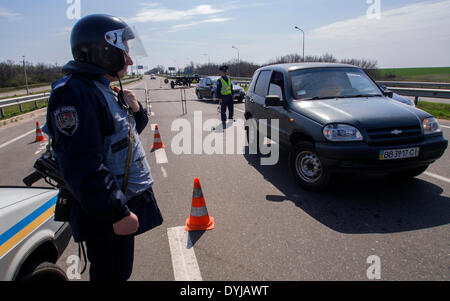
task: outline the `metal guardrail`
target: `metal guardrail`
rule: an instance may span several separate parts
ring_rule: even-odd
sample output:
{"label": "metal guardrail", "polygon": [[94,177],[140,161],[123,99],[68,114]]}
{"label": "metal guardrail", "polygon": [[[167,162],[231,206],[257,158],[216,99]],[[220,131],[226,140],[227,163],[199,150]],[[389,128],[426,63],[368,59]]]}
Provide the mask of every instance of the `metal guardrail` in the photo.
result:
{"label": "metal guardrail", "polygon": [[[420,97],[439,98],[450,99],[450,83],[401,82],[378,81],[377,83],[381,86],[387,86],[388,89],[400,95],[414,97],[417,105],[419,98]],[[5,117],[3,108],[11,106],[18,105],[20,112],[24,112],[22,105],[26,103],[35,102],[35,108],[39,107],[37,101],[46,100],[48,103],[49,93],[44,93],[42,94],[32,95],[1,100],[0,101],[0,114],[1,118]],[[248,85],[252,78],[242,78],[242,77],[232,81],[240,85]],[[136,79],[130,79],[132,80],[122,82],[125,84]]]}
{"label": "metal guardrail", "polygon": [[[42,101],[43,99],[47,103],[50,96],[50,93],[44,93],[40,94],[30,95],[20,97],[10,98],[0,100],[0,116],[1,118],[5,118],[4,108],[14,106],[18,106],[21,113],[23,113],[23,107],[22,105],[27,103],[34,102],[35,104],[34,109],[38,109],[38,101]],[[126,84],[138,80],[135,78],[127,80],[126,80],[122,82],[122,84]],[[118,83],[119,82],[114,82],[113,85]]]}

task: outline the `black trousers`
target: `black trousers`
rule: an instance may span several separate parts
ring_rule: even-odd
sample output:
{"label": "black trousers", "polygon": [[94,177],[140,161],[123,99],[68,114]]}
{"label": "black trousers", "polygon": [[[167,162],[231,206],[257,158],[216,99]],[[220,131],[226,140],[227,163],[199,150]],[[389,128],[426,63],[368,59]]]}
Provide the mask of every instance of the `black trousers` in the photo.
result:
{"label": "black trousers", "polygon": [[233,119],[234,115],[234,102],[231,96],[224,96],[222,100],[221,109],[221,117],[222,123],[225,123],[227,119],[226,112],[226,111],[228,107],[229,116],[228,114],[228,119]]}
{"label": "black trousers", "polygon": [[89,272],[91,281],[127,281],[130,277],[132,273],[134,257],[134,236],[119,236],[114,233],[111,226],[111,233],[104,233],[104,235],[91,238],[86,240],[87,256],[90,263],[90,268]]}

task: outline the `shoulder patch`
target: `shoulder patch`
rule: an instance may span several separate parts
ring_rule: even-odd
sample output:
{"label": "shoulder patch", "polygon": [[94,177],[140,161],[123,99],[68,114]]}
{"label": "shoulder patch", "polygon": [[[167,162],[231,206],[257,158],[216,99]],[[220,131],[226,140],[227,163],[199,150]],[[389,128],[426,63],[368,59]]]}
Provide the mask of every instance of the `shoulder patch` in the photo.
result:
{"label": "shoulder patch", "polygon": [[52,90],[55,90],[65,86],[68,83],[72,77],[72,75],[68,75],[66,76],[52,84]]}
{"label": "shoulder patch", "polygon": [[72,136],[77,130],[79,126],[79,121],[78,114],[75,108],[76,107],[69,106],[65,107],[61,107],[56,109],[53,113],[53,117],[58,131],[67,136]]}

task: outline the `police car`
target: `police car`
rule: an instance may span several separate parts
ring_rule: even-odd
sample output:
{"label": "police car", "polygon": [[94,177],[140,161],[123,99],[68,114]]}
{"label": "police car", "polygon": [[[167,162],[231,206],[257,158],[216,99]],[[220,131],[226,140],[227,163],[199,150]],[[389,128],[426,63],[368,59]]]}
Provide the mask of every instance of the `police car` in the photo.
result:
{"label": "police car", "polygon": [[53,219],[58,190],[53,189],[0,187],[0,281],[13,281],[17,280],[30,281],[42,280],[47,281],[67,281],[66,273],[55,264],[71,240],[71,229],[68,223],[57,222]]}

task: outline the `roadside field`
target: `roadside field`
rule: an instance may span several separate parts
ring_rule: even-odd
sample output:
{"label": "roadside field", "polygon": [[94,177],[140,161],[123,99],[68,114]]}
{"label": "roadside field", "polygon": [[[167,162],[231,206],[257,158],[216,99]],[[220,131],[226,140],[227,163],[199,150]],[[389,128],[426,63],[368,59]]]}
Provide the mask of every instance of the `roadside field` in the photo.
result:
{"label": "roadside field", "polygon": [[402,68],[382,69],[378,69],[379,77],[381,77],[376,80],[382,79],[387,80],[400,81],[439,82],[450,82],[450,67],[438,67],[434,68]]}
{"label": "roadside field", "polygon": [[418,108],[423,110],[431,114],[437,118],[442,119],[450,120],[450,104],[440,103],[424,102],[420,102],[417,106]]}

